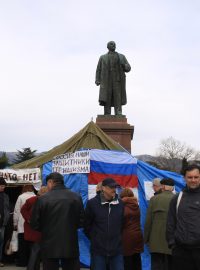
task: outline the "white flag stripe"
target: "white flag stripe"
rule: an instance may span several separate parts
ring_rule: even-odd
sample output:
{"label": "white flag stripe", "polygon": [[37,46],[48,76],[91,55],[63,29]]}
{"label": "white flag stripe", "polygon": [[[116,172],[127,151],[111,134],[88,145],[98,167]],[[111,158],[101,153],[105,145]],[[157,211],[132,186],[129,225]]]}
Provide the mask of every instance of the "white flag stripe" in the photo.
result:
{"label": "white flag stripe", "polygon": [[104,150],[92,149],[90,151],[90,156],[91,160],[108,163],[119,164],[137,164],[137,159],[132,156],[128,153],[127,152],[113,151],[107,150],[109,151]]}

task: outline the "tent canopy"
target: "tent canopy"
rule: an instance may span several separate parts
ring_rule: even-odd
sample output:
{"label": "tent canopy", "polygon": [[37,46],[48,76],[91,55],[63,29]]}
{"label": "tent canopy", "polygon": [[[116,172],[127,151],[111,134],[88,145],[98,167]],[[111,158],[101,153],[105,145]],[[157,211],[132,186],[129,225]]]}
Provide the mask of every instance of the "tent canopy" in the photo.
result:
{"label": "tent canopy", "polygon": [[103,132],[93,121],[90,121],[86,126],[73,136],[69,139],[63,143],[55,147],[47,152],[40,155],[31,159],[12,166],[13,169],[21,169],[39,167],[51,160],[56,156],[62,154],[69,152],[74,152],[81,149],[81,148],[90,149],[114,150],[125,151],[124,148],[110,137]]}

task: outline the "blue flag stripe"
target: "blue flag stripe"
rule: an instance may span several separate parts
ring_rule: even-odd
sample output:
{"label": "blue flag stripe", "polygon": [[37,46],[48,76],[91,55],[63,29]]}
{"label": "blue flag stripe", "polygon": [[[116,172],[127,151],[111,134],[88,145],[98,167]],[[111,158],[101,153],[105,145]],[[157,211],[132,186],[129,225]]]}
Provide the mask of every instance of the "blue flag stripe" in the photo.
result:
{"label": "blue flag stripe", "polygon": [[137,165],[135,164],[115,164],[107,163],[91,160],[90,161],[90,168],[91,172],[102,173],[107,174],[111,174],[128,175],[137,175]]}

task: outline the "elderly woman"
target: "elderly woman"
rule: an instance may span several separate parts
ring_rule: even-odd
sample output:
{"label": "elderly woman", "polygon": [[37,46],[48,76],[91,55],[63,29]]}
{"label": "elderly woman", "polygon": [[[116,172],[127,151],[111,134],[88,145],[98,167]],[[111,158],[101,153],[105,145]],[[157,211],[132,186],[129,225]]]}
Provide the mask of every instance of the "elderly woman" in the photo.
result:
{"label": "elderly woman", "polygon": [[122,237],[122,241],[124,260],[124,270],[141,270],[141,259],[140,254],[143,250],[143,237],[140,224],[140,212],[138,204],[137,198],[134,197],[133,191],[129,188],[124,188],[121,193],[120,196],[124,204],[124,224]]}

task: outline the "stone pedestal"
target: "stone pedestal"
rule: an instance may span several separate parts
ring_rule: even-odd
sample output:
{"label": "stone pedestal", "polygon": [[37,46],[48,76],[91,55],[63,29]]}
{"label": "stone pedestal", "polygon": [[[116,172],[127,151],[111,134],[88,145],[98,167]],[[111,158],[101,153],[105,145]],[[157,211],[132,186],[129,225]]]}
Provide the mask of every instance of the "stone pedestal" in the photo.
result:
{"label": "stone pedestal", "polygon": [[131,140],[133,139],[134,127],[127,123],[127,119],[125,115],[120,116],[110,115],[98,115],[96,119],[96,124],[109,136],[117,142],[129,152],[131,153]]}

